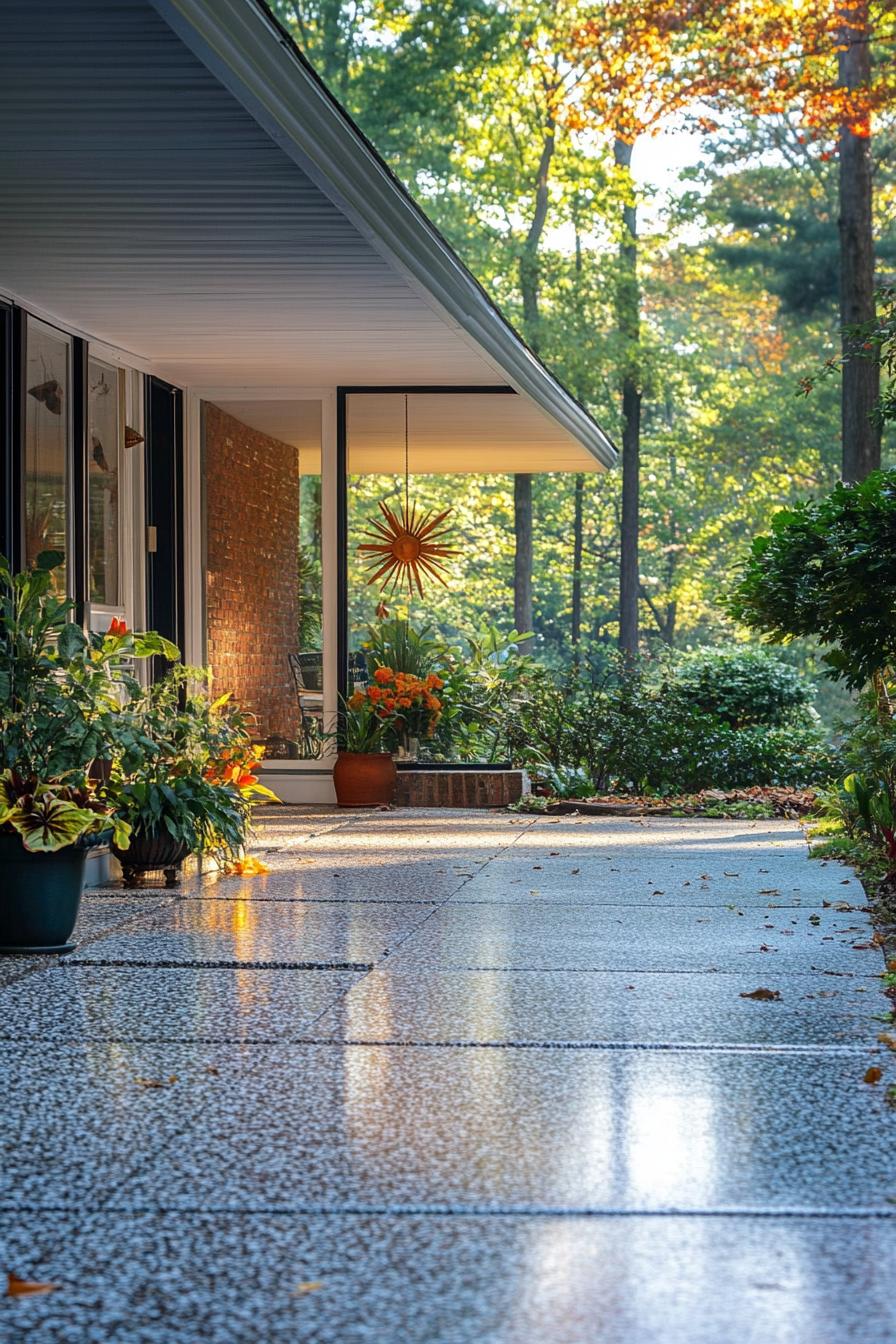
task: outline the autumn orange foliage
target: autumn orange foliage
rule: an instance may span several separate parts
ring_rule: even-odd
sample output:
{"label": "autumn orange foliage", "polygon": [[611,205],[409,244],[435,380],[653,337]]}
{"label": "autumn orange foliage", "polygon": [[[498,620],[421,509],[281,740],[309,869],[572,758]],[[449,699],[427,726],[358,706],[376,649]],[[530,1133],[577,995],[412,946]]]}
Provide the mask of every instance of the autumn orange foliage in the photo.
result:
{"label": "autumn orange foliage", "polygon": [[575,76],[566,81],[566,100],[560,115],[571,129],[593,128],[629,144],[677,114],[686,114],[709,132],[719,111],[734,110],[755,115],[793,115],[809,137],[830,137],[846,126],[855,135],[869,136],[874,113],[894,97],[892,61],[881,59],[873,69],[870,82],[853,90],[842,85],[838,57],[853,43],[891,44],[896,36],[896,0],[689,0],[603,0],[595,4],[571,4],[558,10],[559,22],[552,39],[561,45]]}

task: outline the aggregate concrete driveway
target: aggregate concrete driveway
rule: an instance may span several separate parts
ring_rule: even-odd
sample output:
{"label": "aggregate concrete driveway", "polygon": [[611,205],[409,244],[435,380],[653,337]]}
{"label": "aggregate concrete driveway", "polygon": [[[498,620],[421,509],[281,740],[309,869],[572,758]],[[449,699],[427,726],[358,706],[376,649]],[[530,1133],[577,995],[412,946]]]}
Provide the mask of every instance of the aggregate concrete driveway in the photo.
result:
{"label": "aggregate concrete driveway", "polygon": [[[410,811],[356,815],[271,808],[259,833],[269,876],[187,883],[182,894],[101,890],[86,897],[76,952],[62,961],[0,961],[0,1066],[3,1072],[0,1268],[59,1287],[50,1294],[0,1300],[0,1340],[32,1343],[277,1344],[832,1344],[896,1340],[896,1112],[885,1102],[896,1059],[879,1041],[882,967],[859,886],[841,866],[809,862],[800,829],[790,823],[562,818]],[[862,1081],[872,1064],[885,1074],[877,1087]]]}

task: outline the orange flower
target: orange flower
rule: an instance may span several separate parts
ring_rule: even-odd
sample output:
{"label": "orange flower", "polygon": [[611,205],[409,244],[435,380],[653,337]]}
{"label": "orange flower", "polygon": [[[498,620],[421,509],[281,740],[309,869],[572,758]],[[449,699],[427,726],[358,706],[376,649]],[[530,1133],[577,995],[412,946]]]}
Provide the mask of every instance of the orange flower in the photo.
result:
{"label": "orange flower", "polygon": [[384,666],[376,669],[374,673],[374,679],[381,685],[393,680],[394,676],[392,669]]}
{"label": "orange flower", "polygon": [[426,677],[426,686],[430,689],[442,689],[444,685],[443,680],[433,673]]}
{"label": "orange flower", "polygon": [[413,702],[410,696],[402,695],[397,698],[397,704],[403,708],[410,708]]}
{"label": "orange flower", "polygon": [[107,634],[113,637],[123,637],[128,634],[127,622],[112,616]]}
{"label": "orange flower", "polygon": [[365,697],[364,692],[360,690],[356,690],[351,696],[348,702],[350,708],[358,710],[365,701]]}

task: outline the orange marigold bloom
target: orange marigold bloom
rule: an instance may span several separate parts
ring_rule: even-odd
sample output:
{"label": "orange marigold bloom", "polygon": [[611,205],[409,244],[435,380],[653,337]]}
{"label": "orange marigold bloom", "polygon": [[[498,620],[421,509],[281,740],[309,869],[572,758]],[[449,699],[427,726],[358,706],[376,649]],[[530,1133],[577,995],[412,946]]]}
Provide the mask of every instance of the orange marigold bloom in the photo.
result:
{"label": "orange marigold bloom", "polygon": [[390,668],[384,666],[376,669],[374,673],[374,679],[381,685],[393,680],[394,674]]}
{"label": "orange marigold bloom", "polygon": [[442,689],[444,685],[443,680],[434,674],[430,674],[426,679],[426,686],[430,689]]}
{"label": "orange marigold bloom", "polygon": [[348,702],[350,708],[357,709],[361,707],[365,701],[365,696],[364,692],[360,690],[356,690],[351,696]]}
{"label": "orange marigold bloom", "polygon": [[410,696],[404,695],[397,698],[397,704],[401,707],[406,708],[410,708],[413,702]]}

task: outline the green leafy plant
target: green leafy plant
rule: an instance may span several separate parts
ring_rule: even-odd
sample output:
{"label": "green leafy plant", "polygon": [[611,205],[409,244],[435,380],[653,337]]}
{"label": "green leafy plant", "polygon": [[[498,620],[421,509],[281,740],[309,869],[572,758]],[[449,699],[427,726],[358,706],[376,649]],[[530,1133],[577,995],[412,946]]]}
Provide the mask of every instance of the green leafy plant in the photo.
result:
{"label": "green leafy plant", "polygon": [[397,673],[404,673],[424,679],[432,673],[440,674],[452,651],[447,643],[433,635],[433,627],[427,624],[417,628],[407,618],[393,617],[380,620],[368,626],[366,637],[362,645],[371,675],[379,668],[386,667]]}
{"label": "green leafy plant", "polygon": [[839,484],[820,500],[804,502],[774,515],[770,533],[756,537],[729,605],[732,613],[739,622],[779,643],[800,635],[816,638],[826,648],[823,657],[832,675],[858,690],[896,664],[896,471],[877,471],[856,485]]}
{"label": "green leafy plant", "polygon": [[844,793],[853,798],[855,803],[855,813],[860,827],[886,860],[888,875],[896,871],[896,815],[891,790],[886,780],[872,780],[853,773],[845,778],[842,786]]}
{"label": "green leafy plant", "polygon": [[234,860],[242,855],[250,831],[253,798],[274,796],[257,781],[250,768],[259,756],[251,746],[250,725],[244,713],[225,696],[213,697],[210,671],[176,664],[150,686],[139,688],[118,714],[114,737],[116,760],[107,790],[117,815],[129,823],[135,836],[152,836],[163,830],[194,853],[210,852],[221,859]]}
{"label": "green leafy plant", "polygon": [[338,728],[327,736],[338,743],[341,750],[361,754],[387,753],[390,749],[389,735],[396,718],[395,712],[378,705],[363,692],[355,692],[352,697],[342,700],[338,718]]}
{"label": "green leafy plant", "polygon": [[103,790],[90,776],[94,760],[108,759],[121,706],[137,685],[132,669],[134,658],[177,655],[173,646],[156,634],[136,634],[115,620],[106,634],[88,633],[73,621],[73,604],[54,593],[54,572],[64,560],[60,552],[44,552],[29,570],[14,574],[4,556],[0,562],[0,833],[18,833],[27,849],[50,853],[114,829],[118,844],[127,844],[127,821],[115,817]]}
{"label": "green leafy plant", "polygon": [[507,730],[515,760],[534,750],[553,772],[581,768],[596,792],[675,795],[710,788],[730,788],[760,784],[800,787],[833,779],[841,767],[814,721],[738,727],[707,712],[694,698],[689,685],[678,680],[674,660],[624,660],[605,654],[558,675],[540,667],[532,671],[524,694],[515,706]]}
{"label": "green leafy plant", "polygon": [[747,646],[701,648],[682,657],[676,667],[676,683],[691,699],[696,708],[733,727],[759,724],[779,725],[811,702],[813,687],[795,668],[770,655],[768,651]]}

